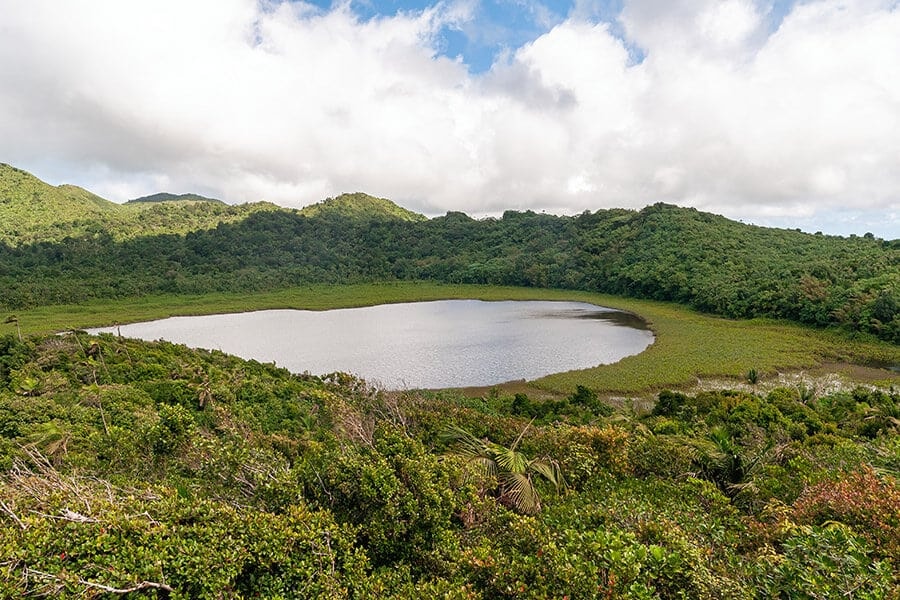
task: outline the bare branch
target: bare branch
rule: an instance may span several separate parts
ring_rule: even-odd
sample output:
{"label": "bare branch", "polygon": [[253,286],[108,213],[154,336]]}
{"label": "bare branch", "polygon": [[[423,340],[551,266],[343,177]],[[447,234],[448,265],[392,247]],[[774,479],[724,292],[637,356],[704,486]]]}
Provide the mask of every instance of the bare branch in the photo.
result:
{"label": "bare branch", "polygon": [[[155,582],[143,581],[131,587],[125,588],[117,588],[98,583],[92,582],[79,578],[77,583],[86,587],[101,590],[108,593],[121,595],[150,589],[159,590],[173,593],[174,589],[168,585]],[[33,569],[29,567],[25,567],[25,576],[33,576],[58,581],[65,581],[59,576]]]}
{"label": "bare branch", "polygon": [[0,499],[0,507],[5,512],[19,525],[22,530],[26,530],[28,525],[25,525],[7,505]]}

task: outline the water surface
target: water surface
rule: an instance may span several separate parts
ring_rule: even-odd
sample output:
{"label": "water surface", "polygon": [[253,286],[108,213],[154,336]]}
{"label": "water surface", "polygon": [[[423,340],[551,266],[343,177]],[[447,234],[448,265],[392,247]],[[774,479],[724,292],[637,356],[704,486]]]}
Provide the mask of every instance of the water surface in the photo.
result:
{"label": "water surface", "polygon": [[611,363],[644,350],[654,338],[641,319],[627,313],[580,302],[448,300],[320,311],[292,310],[266,310],[245,313],[181,317],[95,330],[148,340],[162,339],[199,348],[216,349],[242,357],[276,364],[298,373],[323,374],[336,371],[350,372],[387,388],[436,388],[492,385],[518,379],[530,380],[553,373]]}

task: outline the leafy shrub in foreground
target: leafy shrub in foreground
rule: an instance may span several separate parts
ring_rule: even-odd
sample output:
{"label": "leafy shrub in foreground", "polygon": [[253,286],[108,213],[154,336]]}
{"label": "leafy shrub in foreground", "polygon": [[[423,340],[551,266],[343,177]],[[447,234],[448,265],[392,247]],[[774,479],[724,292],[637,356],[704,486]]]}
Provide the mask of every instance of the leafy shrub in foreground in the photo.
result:
{"label": "leafy shrub in foreground", "polygon": [[855,598],[871,600],[897,599],[898,580],[889,561],[874,559],[865,540],[856,534],[848,526],[838,523],[822,526],[798,527],[782,542],[783,554],[770,553],[762,555],[755,567],[756,571],[754,578],[759,594],[766,597],[797,598]]}
{"label": "leafy shrub in foreground", "polygon": [[299,504],[278,515],[201,499],[187,500],[170,488],[120,489],[100,480],[63,476],[39,459],[34,468],[22,464],[15,475],[4,480],[0,497],[6,507],[5,516],[16,515],[20,526],[2,528],[0,538],[0,556],[4,556],[6,577],[0,578],[0,596],[44,595],[96,597],[106,588],[126,589],[150,583],[158,587],[146,587],[146,597],[163,597],[163,590],[170,590],[166,597],[175,599],[256,597],[348,598],[354,585],[364,586],[365,554],[354,547],[353,529],[335,524],[327,512],[313,511]]}
{"label": "leafy shrub in foreground", "polygon": [[384,424],[377,427],[372,447],[347,445],[324,447],[297,467],[307,497],[321,507],[330,510],[339,522],[357,525],[358,541],[367,551],[375,566],[404,562],[420,570],[428,567],[431,554],[440,550],[457,508],[452,492],[449,473],[432,454],[427,453],[421,444],[391,426]]}

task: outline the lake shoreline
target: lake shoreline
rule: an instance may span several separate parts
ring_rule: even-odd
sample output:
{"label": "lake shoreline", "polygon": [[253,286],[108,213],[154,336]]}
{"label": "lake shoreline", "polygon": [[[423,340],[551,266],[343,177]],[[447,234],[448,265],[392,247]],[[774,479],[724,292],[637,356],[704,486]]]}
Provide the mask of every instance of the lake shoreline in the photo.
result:
{"label": "lake shoreline", "polygon": [[91,334],[109,333],[150,341],[161,339],[195,348],[214,349],[249,360],[273,362],[297,374],[308,372],[317,375],[340,371],[379,383],[384,389],[423,389],[495,384],[518,378],[534,379],[566,370],[614,363],[624,357],[640,353],[655,341],[652,333],[643,321],[617,310],[588,303],[557,300],[548,301],[455,299],[384,304],[374,306],[314,311],[290,309],[278,309],[200,316],[183,316],[89,330]]}
{"label": "lake shoreline", "polygon": [[[741,379],[752,367],[763,374],[800,369],[808,369],[835,362],[862,365],[875,361],[900,362],[900,347],[883,342],[854,338],[842,332],[765,319],[735,320],[703,314],[677,304],[576,291],[469,285],[449,285],[418,282],[297,287],[255,294],[209,294],[194,296],[157,296],[71,305],[42,307],[16,313],[24,335],[141,321],[180,315],[215,314],[275,308],[296,308],[319,310],[403,302],[467,298],[486,300],[565,300],[586,302],[636,314],[646,321],[657,340],[646,351],[609,366],[551,375],[529,384],[549,395],[571,393],[578,384],[616,396],[689,385],[699,377],[728,377]],[[900,385],[900,375],[888,373],[884,384]],[[9,334],[16,331],[8,325]]]}

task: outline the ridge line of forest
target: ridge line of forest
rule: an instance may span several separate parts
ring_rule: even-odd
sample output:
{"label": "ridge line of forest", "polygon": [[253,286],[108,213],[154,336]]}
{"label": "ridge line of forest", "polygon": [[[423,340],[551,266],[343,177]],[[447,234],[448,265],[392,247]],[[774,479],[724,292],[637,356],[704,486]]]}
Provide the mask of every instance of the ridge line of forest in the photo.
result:
{"label": "ridge line of forest", "polygon": [[[751,226],[697,210],[659,203],[640,210],[606,209],[571,217],[508,211],[501,217],[477,220],[455,211],[431,220],[366,194],[348,194],[299,211],[272,207],[232,207],[212,202],[160,202],[137,209],[147,231],[122,240],[115,225],[83,209],[80,220],[68,213],[66,221],[44,223],[32,243],[0,243],[0,308],[11,311],[52,304],[77,303],[96,298],[119,298],[158,293],[252,292],[319,283],[349,283],[411,280],[569,289],[676,302],[705,312],[735,318],[772,317],[823,327],[837,326],[900,344],[900,240],[886,241],[870,235],[846,238]],[[63,191],[9,167],[0,176],[0,211],[53,200],[58,207],[71,200],[58,197]]]}

